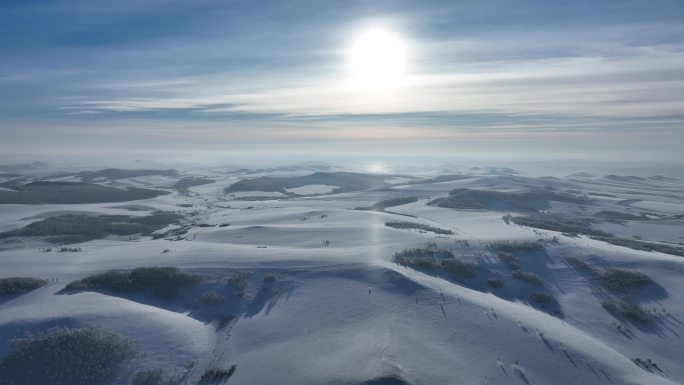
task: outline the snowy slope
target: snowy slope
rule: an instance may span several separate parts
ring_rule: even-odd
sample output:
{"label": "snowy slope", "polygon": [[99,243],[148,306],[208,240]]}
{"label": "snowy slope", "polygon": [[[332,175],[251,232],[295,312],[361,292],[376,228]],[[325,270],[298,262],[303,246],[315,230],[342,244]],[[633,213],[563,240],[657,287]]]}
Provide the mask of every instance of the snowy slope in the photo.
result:
{"label": "snowy slope", "polygon": [[[554,205],[552,209],[570,214],[606,210],[630,210],[617,202],[626,198],[621,180],[532,180],[476,175],[464,180],[396,186],[388,189],[289,199],[237,201],[223,195],[220,190],[235,179],[190,188],[188,194],[172,194],[130,203],[186,215],[188,231],[179,241],[143,238],[133,240],[102,239],[76,245],[83,251],[71,253],[40,252],[40,241],[2,245],[0,276],[37,276],[59,281],[19,297],[0,299],[0,338],[3,342],[26,330],[41,330],[53,325],[98,325],[121,332],[139,342],[145,354],[131,370],[160,367],[171,375],[183,376],[185,384],[195,384],[205,367],[239,365],[229,384],[359,384],[370,380],[390,377],[413,384],[684,384],[684,352],[681,348],[684,329],[684,257],[629,249],[581,236],[573,238],[554,231],[533,229],[503,222],[504,211],[456,210],[426,205],[429,201],[456,188],[493,188],[510,192],[532,183],[603,193],[614,197],[597,196],[584,210],[574,205]],[[197,271],[210,277],[207,284],[223,289],[225,278],[237,270],[252,272],[245,298],[228,297],[225,304],[204,308],[190,297],[164,301],[146,296],[88,292],[67,295],[61,291],[68,282],[105,270],[164,265]],[[647,323],[631,322],[606,311],[601,304],[607,293],[566,261],[568,256],[578,257],[597,269],[622,268],[643,271],[653,279],[656,290],[635,295],[635,300],[661,314]],[[505,287],[488,290],[480,276],[462,282],[391,263],[392,254],[405,248],[420,247],[429,241],[475,263],[480,263],[504,277]],[[525,285],[514,280],[488,247],[491,242],[546,239],[558,239],[545,245],[544,259],[522,254],[523,264],[543,273],[540,289],[550,292],[562,310],[562,316],[552,315],[513,293]],[[145,216],[150,211],[131,211],[110,203],[82,205],[0,205],[0,232],[19,228],[49,213],[70,211]],[[655,222],[602,224],[612,232],[634,235],[675,242],[682,222],[668,218]],[[643,185],[651,204],[637,207],[675,215],[681,203],[672,203],[671,192]],[[419,201],[378,211],[356,210],[383,199],[416,195]],[[454,231],[451,235],[387,227],[387,221],[408,221]],[[648,372],[630,361],[636,357],[653,359],[664,372]],[[278,280],[277,288],[264,289],[263,275],[274,274]],[[229,327],[217,327],[216,320],[227,313],[235,317]],[[117,384],[127,384],[131,373],[119,377]],[[617,330],[615,324],[625,325],[624,332]],[[682,188],[677,184],[667,186],[668,190]]]}

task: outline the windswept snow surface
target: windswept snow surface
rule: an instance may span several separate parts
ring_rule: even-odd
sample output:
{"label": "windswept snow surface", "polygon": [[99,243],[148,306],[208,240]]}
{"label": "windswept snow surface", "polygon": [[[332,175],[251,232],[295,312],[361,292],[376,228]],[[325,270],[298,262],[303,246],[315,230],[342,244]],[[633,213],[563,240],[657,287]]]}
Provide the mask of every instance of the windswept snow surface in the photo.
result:
{"label": "windswept snow surface", "polygon": [[[55,213],[78,212],[143,216],[157,210],[183,214],[182,234],[171,236],[102,239],[68,246],[81,248],[80,252],[44,251],[51,246],[40,239],[0,239],[0,277],[31,276],[51,279],[50,285],[19,296],[0,297],[0,357],[8,352],[7,340],[18,335],[59,325],[72,326],[98,325],[125,335],[138,342],[143,355],[112,384],[130,384],[133,372],[159,367],[182,384],[196,384],[207,368],[238,366],[227,384],[370,384],[374,383],[437,384],[684,384],[684,257],[617,246],[584,236],[519,226],[502,220],[507,211],[461,210],[427,205],[431,200],[447,196],[452,189],[487,189],[516,192],[547,187],[552,191],[587,198],[580,204],[552,201],[549,211],[564,215],[590,217],[601,210],[644,215],[646,219],[602,220],[594,225],[622,238],[659,241],[676,248],[684,243],[680,205],[684,208],[684,182],[642,179],[575,176],[572,180],[472,173],[460,180],[406,184],[378,190],[305,197],[287,197],[280,193],[239,192],[240,201],[222,192],[236,177],[205,173],[217,182],[145,200],[118,204],[0,205],[0,232],[17,229]],[[206,275],[205,283],[174,298],[159,298],[145,293],[65,292],[68,282],[111,269],[130,269],[143,266],[172,266]],[[457,257],[478,267],[476,275],[467,279],[435,269],[414,269],[392,263],[394,252],[427,246],[451,250]],[[651,286],[615,292],[603,286],[597,275],[570,262],[574,256],[598,272],[613,268],[641,271],[652,279]],[[490,243],[501,241],[541,241],[542,251],[513,251],[522,269],[536,273],[542,281],[536,285],[515,279]],[[601,302],[622,297],[652,312],[651,320],[639,321],[606,310]],[[384,224],[391,221],[413,222],[454,231],[454,235],[440,235],[415,229],[395,229]],[[381,200],[400,197],[418,197],[417,201],[379,211],[358,210]],[[228,279],[238,271],[249,273],[241,296],[236,295]],[[226,301],[211,306],[198,301],[200,292],[215,289]],[[305,186],[287,191],[307,195],[326,194],[332,186]],[[548,293],[553,300],[542,305],[524,294],[535,291]],[[654,362],[659,369],[646,370],[632,362],[637,358]],[[128,181],[161,184],[161,177],[137,177]],[[648,199],[628,204],[636,189]],[[485,282],[497,276],[504,286],[492,287]],[[275,283],[264,280],[273,274]]]}

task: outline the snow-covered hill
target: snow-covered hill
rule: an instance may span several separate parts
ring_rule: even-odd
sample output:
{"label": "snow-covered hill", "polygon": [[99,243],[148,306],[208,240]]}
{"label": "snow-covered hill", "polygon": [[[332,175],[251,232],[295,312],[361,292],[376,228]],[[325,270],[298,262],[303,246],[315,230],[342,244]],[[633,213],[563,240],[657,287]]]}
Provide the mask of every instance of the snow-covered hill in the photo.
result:
{"label": "snow-covered hill", "polygon": [[[679,206],[684,207],[684,181],[576,174],[566,179],[480,174],[474,170],[462,178],[403,178],[403,182],[374,189],[340,193],[320,189],[308,197],[229,195],[222,190],[238,181],[235,176],[209,172],[202,176],[213,181],[148,199],[119,203],[0,205],[0,232],[11,232],[50,216],[76,214],[145,217],[157,211],[176,212],[183,219],[154,232],[155,236],[110,236],[67,246],[81,249],[60,253],[42,237],[0,237],[0,277],[24,276],[50,279],[50,284],[25,294],[0,297],[0,357],[9,353],[8,340],[27,331],[41,331],[53,326],[101,326],[137,341],[143,354],[112,383],[128,384],[136,371],[158,367],[181,384],[196,384],[208,368],[237,366],[227,384],[684,384],[684,257],[662,252],[635,249],[649,244],[681,249],[684,241]],[[112,269],[132,269],[146,266],[172,266],[207,277],[201,284],[172,298],[162,298],[146,293],[103,290],[65,291],[67,283]],[[603,229],[613,238],[632,240],[635,248],[591,238],[588,228],[572,233],[521,226],[505,219],[504,215],[549,215],[584,219],[592,229]],[[427,266],[395,264],[391,259],[396,252],[413,249],[447,250],[474,272],[466,277],[444,269],[437,258]],[[652,282],[622,290],[608,287],[601,275],[611,268],[645,273]],[[477,197],[479,207],[457,209],[428,204],[456,189]],[[493,200],[505,194],[528,197],[537,199],[548,190],[542,211],[534,211],[535,205],[516,205],[515,212]],[[162,177],[122,179],[117,182],[168,188],[176,174]],[[644,311],[649,319],[637,320],[609,304],[628,303]],[[454,234],[385,226],[393,220],[447,230]],[[409,197],[405,204],[373,210],[377,201]],[[272,177],[286,185],[287,173],[261,171],[261,177]],[[202,302],[202,294],[212,291],[223,298],[215,303]],[[509,245],[505,252],[496,245]]]}

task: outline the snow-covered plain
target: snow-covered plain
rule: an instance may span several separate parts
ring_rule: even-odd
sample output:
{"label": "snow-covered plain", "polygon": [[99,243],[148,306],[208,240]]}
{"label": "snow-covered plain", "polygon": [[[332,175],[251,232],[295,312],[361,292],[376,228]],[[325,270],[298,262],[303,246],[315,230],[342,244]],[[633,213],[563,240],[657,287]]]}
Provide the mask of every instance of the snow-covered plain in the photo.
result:
{"label": "snow-covered plain", "polygon": [[[386,177],[394,183],[391,188],[324,195],[332,191],[331,186],[299,186],[286,191],[316,196],[289,198],[280,193],[242,192],[239,198],[260,197],[254,200],[237,200],[221,190],[238,179],[218,173],[205,172],[214,182],[150,199],[121,203],[54,205],[0,205],[0,232],[17,229],[55,213],[78,212],[140,216],[159,210],[183,214],[186,232],[177,238],[111,237],[73,245],[82,252],[44,252],[49,245],[40,239],[0,239],[0,277],[31,276],[52,279],[50,285],[16,297],[0,298],[0,356],[7,354],[6,340],[29,330],[42,330],[55,325],[100,325],[138,341],[144,354],[114,384],[127,384],[137,369],[161,368],[185,384],[196,384],[205,368],[238,366],[228,384],[559,384],[684,384],[684,256],[628,249],[588,237],[520,226],[501,219],[511,212],[480,209],[454,209],[427,204],[457,188],[516,191],[543,186],[591,198],[584,203],[552,202],[549,211],[567,215],[591,215],[602,210],[646,216],[649,220],[602,221],[591,226],[628,238],[650,240],[677,247],[684,243],[681,213],[684,206],[684,181],[572,176],[567,179],[471,174],[459,180],[418,183],[416,179]],[[149,296],[88,292],[63,294],[66,283],[111,269],[130,269],[143,266],[173,266],[207,275],[203,288],[220,290],[235,271],[251,272],[243,298],[228,295],[224,304],[205,306],[188,296],[177,299],[160,299]],[[597,269],[620,268],[643,272],[654,280],[651,288],[630,293],[630,299],[658,315],[649,321],[633,321],[605,310],[600,302],[612,294],[567,262],[566,257],[577,257]],[[392,254],[405,249],[424,247],[429,242],[483,268],[479,276],[461,280],[437,272],[421,271],[392,263]],[[520,264],[541,276],[541,285],[532,289],[514,279],[489,246],[496,241],[539,241],[545,241],[542,254],[519,252]],[[120,186],[167,188],[175,182],[168,177],[147,176],[116,181]],[[356,209],[395,197],[416,197],[417,201],[376,211]],[[452,231],[449,235],[416,229],[398,229],[384,225],[390,221],[411,222]],[[545,309],[519,293],[544,290],[554,299]],[[662,371],[648,371],[634,364],[634,358],[651,359]],[[502,277],[503,287],[488,287],[484,273]],[[265,285],[263,277],[272,274],[278,279],[276,285]],[[231,315],[229,326],[216,321]],[[260,175],[287,176],[277,171]]]}

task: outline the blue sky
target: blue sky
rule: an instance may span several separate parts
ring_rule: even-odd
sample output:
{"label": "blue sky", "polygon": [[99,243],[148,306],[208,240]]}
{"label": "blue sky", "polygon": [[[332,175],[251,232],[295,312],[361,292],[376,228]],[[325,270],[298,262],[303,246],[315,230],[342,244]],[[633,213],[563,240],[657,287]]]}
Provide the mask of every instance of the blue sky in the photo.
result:
{"label": "blue sky", "polygon": [[[680,148],[684,141],[684,2],[679,0],[507,1],[227,1],[121,0],[25,1],[0,1],[0,131],[2,160],[105,157],[185,159],[201,156],[213,159],[261,153],[311,155],[312,159],[335,153],[361,156],[424,155],[514,158],[614,159],[684,161]],[[347,89],[349,49],[357,35],[370,28],[383,28],[399,36],[408,48],[406,85],[378,96]]]}

